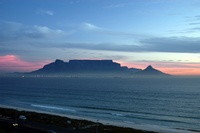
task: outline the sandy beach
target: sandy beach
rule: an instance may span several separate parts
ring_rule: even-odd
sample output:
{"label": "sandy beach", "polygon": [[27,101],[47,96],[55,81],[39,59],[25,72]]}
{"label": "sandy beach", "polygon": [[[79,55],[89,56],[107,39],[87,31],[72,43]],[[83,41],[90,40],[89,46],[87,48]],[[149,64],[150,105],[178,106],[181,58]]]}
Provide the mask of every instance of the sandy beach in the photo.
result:
{"label": "sandy beach", "polygon": [[[71,133],[123,133],[152,133],[154,132],[143,131],[125,127],[116,126],[103,124],[99,122],[95,122],[87,120],[82,119],[70,118],[53,114],[48,114],[44,112],[37,112],[28,110],[28,111],[21,110],[9,108],[1,107],[0,110],[0,131],[1,133],[10,132],[24,132],[43,133],[53,132],[60,133],[70,132]],[[27,119],[20,119],[20,116],[23,116]]]}

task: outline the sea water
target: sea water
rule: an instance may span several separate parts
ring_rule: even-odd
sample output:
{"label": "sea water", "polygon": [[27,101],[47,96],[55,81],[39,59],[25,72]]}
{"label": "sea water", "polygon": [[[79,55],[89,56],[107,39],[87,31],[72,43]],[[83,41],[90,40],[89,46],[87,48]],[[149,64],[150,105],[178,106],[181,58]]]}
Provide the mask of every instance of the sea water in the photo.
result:
{"label": "sea water", "polygon": [[98,122],[105,121],[110,124],[114,123],[118,125],[141,129],[163,132],[200,132],[200,78],[185,78],[181,77],[159,78],[116,77],[0,77],[0,106],[8,106],[16,108],[20,108],[59,114],[69,116],[67,115],[74,116],[81,118],[97,120]]}

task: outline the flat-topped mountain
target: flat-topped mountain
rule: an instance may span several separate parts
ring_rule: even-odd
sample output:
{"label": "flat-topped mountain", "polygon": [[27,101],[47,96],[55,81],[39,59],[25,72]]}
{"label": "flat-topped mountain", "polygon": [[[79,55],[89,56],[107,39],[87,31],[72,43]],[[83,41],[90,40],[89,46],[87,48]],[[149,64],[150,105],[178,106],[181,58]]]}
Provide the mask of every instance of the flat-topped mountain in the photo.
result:
{"label": "flat-topped mountain", "polygon": [[[126,72],[130,70],[126,67],[122,67],[119,63],[114,62],[111,60],[70,60],[69,62],[65,62],[61,60],[57,59],[56,61],[46,65],[42,68],[38,70],[31,72],[32,73],[44,74],[47,73],[61,73],[78,72]],[[131,72],[132,70],[134,72],[139,71],[142,69],[131,68]]]}
{"label": "flat-topped mountain", "polygon": [[129,68],[125,66],[122,67],[119,63],[113,62],[113,60],[69,60],[69,62],[65,62],[62,60],[57,59],[55,62],[53,62],[44,66],[44,67],[35,71],[28,73],[31,74],[57,74],[76,73],[93,73],[97,72],[104,73],[124,73],[134,75],[144,75],[159,76],[168,75],[164,73],[156,69],[155,69],[150,65],[145,69],[143,70],[135,68]]}

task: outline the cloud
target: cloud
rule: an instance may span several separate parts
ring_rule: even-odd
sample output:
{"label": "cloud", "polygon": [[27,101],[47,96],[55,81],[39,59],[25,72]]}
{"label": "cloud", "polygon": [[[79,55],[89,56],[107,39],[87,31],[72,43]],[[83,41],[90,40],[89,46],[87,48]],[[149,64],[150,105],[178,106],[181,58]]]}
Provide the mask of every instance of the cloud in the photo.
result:
{"label": "cloud", "polygon": [[15,39],[17,35],[18,37],[18,32],[21,28],[22,30],[22,24],[14,22],[2,21],[0,21],[0,41],[13,38]]}
{"label": "cloud", "polygon": [[193,23],[189,23],[189,25],[200,25],[200,22],[191,22]]}
{"label": "cloud", "polygon": [[194,28],[190,28],[185,31],[189,33],[195,32],[199,32],[200,31],[200,27],[192,27]]}
{"label": "cloud", "polygon": [[[127,43],[122,41],[119,42],[115,40],[111,40],[110,43],[106,43],[107,40],[99,40],[98,39],[96,43],[92,42],[85,43],[84,41],[75,41],[71,42],[66,39],[66,35],[69,35],[65,31],[57,29],[52,29],[46,26],[40,26],[36,25],[34,26],[30,26],[24,25],[20,23],[4,21],[0,21],[0,52],[3,48],[3,54],[11,54],[14,49],[15,53],[16,54],[20,53],[16,51],[28,50],[31,49],[32,51],[41,48],[62,48],[60,49],[67,48],[72,48],[90,50],[116,51],[129,52],[163,52],[186,53],[200,53],[200,37],[156,37],[131,33],[117,32],[112,31],[102,28],[90,23],[82,23],[81,27],[86,30],[100,33],[108,38],[113,37],[121,37],[119,38],[125,37],[129,40],[134,40]],[[15,47],[10,46],[16,46]]]}
{"label": "cloud", "polygon": [[135,46],[129,45],[117,45],[113,43],[114,44],[108,43],[101,43],[97,44],[85,43],[66,43],[58,45],[55,46],[60,46],[64,48],[76,48],[80,49],[95,50],[101,50],[116,51],[131,51],[132,47],[136,47]]}
{"label": "cloud", "polygon": [[80,0],[73,0],[69,1],[69,4],[76,4],[80,3]]}
{"label": "cloud", "polygon": [[37,12],[37,14],[43,15],[47,15],[52,16],[54,15],[54,12],[49,10],[39,9]]}
{"label": "cloud", "polygon": [[[50,53],[49,51],[43,49],[47,49],[50,47],[51,43],[56,42],[58,43],[67,37],[67,36],[72,33],[68,33],[62,30],[56,29],[52,29],[46,26],[41,26],[37,25],[33,26],[30,26],[15,22],[4,21],[0,21],[0,55],[6,55],[10,54],[19,55],[24,58],[32,58],[36,55],[35,54],[40,55],[42,59],[44,57],[43,56],[49,52]],[[33,44],[39,44],[42,45],[37,47]],[[41,46],[45,44],[46,47]]]}
{"label": "cloud", "polygon": [[3,55],[5,56],[0,56],[0,72],[26,72],[36,70],[39,68],[40,68],[46,64],[50,62],[50,61],[34,62],[28,62],[23,60],[19,57],[15,55]]}
{"label": "cloud", "polygon": [[32,32],[38,34],[38,33],[43,35],[44,36],[48,36],[46,37],[50,36],[51,37],[56,36],[63,35],[65,32],[61,30],[55,30],[51,29],[46,26],[39,26],[36,25],[32,28]]}
{"label": "cloud", "polygon": [[80,49],[97,50],[117,51],[130,52],[165,52],[184,53],[200,53],[200,38],[184,37],[155,37],[153,38],[141,39],[139,44],[135,44],[129,45],[125,44],[105,43],[99,43],[95,44],[89,43],[69,43],[59,44],[55,46],[66,48],[76,48]]}
{"label": "cloud", "polygon": [[194,15],[194,20],[200,20],[200,15],[196,15],[195,17]]}
{"label": "cloud", "polygon": [[66,34],[65,33],[65,32],[61,30],[57,29],[55,30],[50,28],[46,26],[37,26],[39,25],[31,26],[23,25],[23,24],[15,22],[4,21],[0,21],[0,41],[7,41],[19,39],[34,39],[49,38],[53,38],[58,37]]}
{"label": "cloud", "polygon": [[200,51],[200,47],[199,42],[200,44],[200,38],[198,37],[156,37],[154,38],[144,39],[139,42],[144,45],[140,48],[143,49],[145,51],[162,52],[169,52],[186,53],[199,53]]}
{"label": "cloud", "polygon": [[104,29],[94,25],[94,24],[89,23],[85,22],[86,23],[82,23],[80,26],[82,30],[83,29],[89,31],[99,31],[104,30]]}
{"label": "cloud", "polygon": [[187,22],[189,23],[187,24],[191,27],[185,29],[179,33],[198,33],[200,30],[200,26],[199,28],[200,22],[200,15],[195,15],[197,16],[187,17],[186,23]]}
{"label": "cloud", "polygon": [[120,8],[130,4],[131,3],[119,3],[117,4],[113,4],[105,6],[104,8],[110,9],[115,8]]}
{"label": "cloud", "polygon": [[[137,33],[133,33],[120,31],[116,31],[108,29],[103,27],[97,26],[96,25],[91,23],[86,22],[84,23],[79,24],[80,29],[84,31],[85,32],[93,32],[98,33],[98,38],[100,34],[101,35],[104,37],[107,37],[105,36],[109,37],[109,39],[112,37],[116,38],[114,39],[119,38],[127,38],[126,42],[128,40],[134,40],[143,38],[150,37],[150,35]],[[108,40],[103,40],[106,41]],[[95,35],[94,33],[93,35]]]}

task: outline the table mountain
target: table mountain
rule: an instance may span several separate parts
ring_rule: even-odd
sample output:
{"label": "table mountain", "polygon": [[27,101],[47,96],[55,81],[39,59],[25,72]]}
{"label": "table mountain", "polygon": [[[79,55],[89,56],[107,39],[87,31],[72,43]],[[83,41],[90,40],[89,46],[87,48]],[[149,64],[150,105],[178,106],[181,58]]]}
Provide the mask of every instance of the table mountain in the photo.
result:
{"label": "table mountain", "polygon": [[57,73],[61,73],[78,72],[126,72],[130,70],[133,72],[140,71],[141,69],[132,68],[130,69],[127,67],[123,67],[118,63],[114,62],[111,60],[70,60],[69,62],[65,62],[61,60],[57,59],[56,61],[46,65],[42,68],[38,70],[31,72],[33,74]]}
{"label": "table mountain", "polygon": [[150,65],[145,69],[143,70],[135,68],[129,68],[125,66],[122,67],[119,63],[113,62],[113,60],[69,60],[69,62],[64,62],[63,60],[57,59],[53,62],[44,66],[44,67],[35,71],[28,73],[31,74],[57,74],[76,73],[117,73],[123,73],[130,74],[134,76],[142,75],[147,76],[145,75],[158,76],[168,75],[156,69],[155,69]]}

